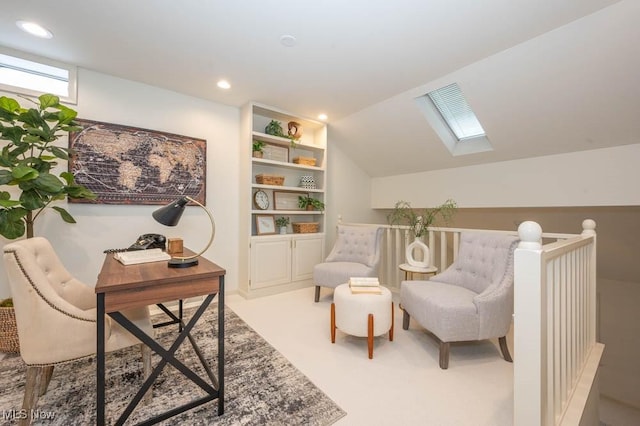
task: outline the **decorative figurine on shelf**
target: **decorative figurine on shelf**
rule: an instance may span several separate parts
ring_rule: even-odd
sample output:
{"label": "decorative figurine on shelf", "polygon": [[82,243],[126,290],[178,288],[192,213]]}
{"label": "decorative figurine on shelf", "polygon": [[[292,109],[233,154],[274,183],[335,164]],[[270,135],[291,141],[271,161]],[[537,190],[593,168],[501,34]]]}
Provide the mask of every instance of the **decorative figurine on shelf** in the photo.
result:
{"label": "decorative figurine on shelf", "polygon": [[294,138],[292,139],[299,140],[303,134],[303,130],[301,124],[293,121],[288,122],[288,133],[289,137]]}
{"label": "decorative figurine on shelf", "polygon": [[265,127],[265,133],[270,134],[268,135],[283,137],[288,137],[284,133],[280,122],[276,120],[271,120],[269,124]]}
{"label": "decorative figurine on shelf", "polygon": [[286,217],[282,216],[284,217],[279,217],[275,220],[275,224],[279,227],[280,234],[286,234],[287,232],[287,226],[290,222],[290,221],[289,217]]}

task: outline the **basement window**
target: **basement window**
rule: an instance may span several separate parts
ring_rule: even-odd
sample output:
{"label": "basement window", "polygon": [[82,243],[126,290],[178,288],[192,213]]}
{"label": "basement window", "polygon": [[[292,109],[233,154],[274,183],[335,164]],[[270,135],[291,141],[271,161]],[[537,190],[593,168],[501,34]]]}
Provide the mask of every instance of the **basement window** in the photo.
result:
{"label": "basement window", "polygon": [[45,93],[49,93],[59,96],[60,100],[75,104],[77,96],[76,83],[77,74],[75,67],[50,60],[5,49],[0,47],[0,90],[31,96],[39,96]]}
{"label": "basement window", "polygon": [[444,144],[454,156],[493,150],[483,128],[457,83],[453,83],[414,99],[430,124],[434,129]]}

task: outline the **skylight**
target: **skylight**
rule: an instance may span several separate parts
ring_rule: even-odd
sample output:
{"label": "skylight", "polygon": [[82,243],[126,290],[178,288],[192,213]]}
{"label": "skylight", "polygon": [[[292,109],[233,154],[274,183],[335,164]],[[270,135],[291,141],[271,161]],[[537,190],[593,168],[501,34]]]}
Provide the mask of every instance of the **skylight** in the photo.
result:
{"label": "skylight", "polygon": [[460,88],[457,83],[454,83],[428,93],[428,95],[444,119],[451,130],[456,136],[459,141],[480,136],[485,136],[485,132],[475,114],[466,100]]}
{"label": "skylight", "polygon": [[458,83],[453,83],[415,98],[416,104],[441,140],[453,156],[472,154],[493,150],[482,126],[466,99]]}
{"label": "skylight", "polygon": [[63,100],[75,103],[76,93],[76,68],[48,60],[31,57],[21,57],[0,51],[0,88],[12,92],[34,96],[38,96],[44,93],[49,93],[57,95]]}

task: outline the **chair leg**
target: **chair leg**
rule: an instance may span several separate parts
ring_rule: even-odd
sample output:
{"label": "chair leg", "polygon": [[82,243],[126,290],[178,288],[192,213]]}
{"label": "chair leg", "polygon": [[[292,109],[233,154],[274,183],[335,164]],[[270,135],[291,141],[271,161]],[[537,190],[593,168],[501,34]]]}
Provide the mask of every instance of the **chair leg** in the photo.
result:
{"label": "chair leg", "polygon": [[319,302],[320,292],[320,286],[315,286],[315,302]]}
{"label": "chair leg", "polygon": [[374,338],[373,334],[374,330],[374,315],[372,314],[368,314],[368,332],[367,336],[368,348],[368,355],[369,359],[373,359],[373,344]]}
{"label": "chair leg", "polygon": [[331,343],[335,343],[336,332],[335,315],[335,303],[332,303],[331,306],[330,322],[331,332]]}
{"label": "chair leg", "polygon": [[403,323],[402,327],[404,330],[408,330],[410,321],[410,316],[408,312],[407,312],[405,308],[403,311]]}
{"label": "chair leg", "polygon": [[394,333],[394,305],[392,301],[391,304],[391,326],[389,332],[389,340],[392,341],[393,341]]}
{"label": "chair leg", "polygon": [[47,381],[48,367],[28,366],[26,372],[26,381],[22,409],[26,414],[25,418],[21,418],[19,421],[19,425],[31,425],[31,414],[36,407],[42,389],[47,387],[43,384]]}
{"label": "chair leg", "polygon": [[[141,351],[143,366],[143,377],[145,381],[150,375],[152,371],[151,359],[152,357],[151,350],[148,346],[144,344],[139,345]],[[151,403],[152,393],[152,388],[150,388],[144,396],[142,400],[145,404]]]}
{"label": "chair leg", "polygon": [[449,359],[450,343],[448,342],[440,342],[439,359],[439,364],[441,369],[448,369]]}
{"label": "chair leg", "polygon": [[506,336],[501,336],[503,337],[499,337],[499,343],[502,354],[504,359],[508,362],[513,362],[513,360],[509,352],[508,344],[507,343]]}
{"label": "chair leg", "polygon": [[44,372],[43,371],[44,376],[44,380],[41,381],[39,396],[41,396],[45,394],[53,374],[54,366],[53,365],[44,367],[43,366]]}

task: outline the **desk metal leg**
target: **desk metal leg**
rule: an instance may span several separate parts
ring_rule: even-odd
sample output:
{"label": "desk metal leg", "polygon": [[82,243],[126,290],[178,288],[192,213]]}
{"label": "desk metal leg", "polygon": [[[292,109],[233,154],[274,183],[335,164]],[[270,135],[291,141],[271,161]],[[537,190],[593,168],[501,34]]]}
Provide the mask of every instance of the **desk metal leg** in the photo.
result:
{"label": "desk metal leg", "polygon": [[218,382],[218,416],[222,415],[224,412],[224,339],[225,341],[224,332],[224,293],[225,295],[224,286],[224,275],[219,278],[218,307]]}
{"label": "desk metal leg", "polygon": [[96,424],[99,426],[105,425],[105,308],[104,293],[97,293],[97,353],[96,357],[97,381],[97,388],[96,393],[97,403]]}
{"label": "desk metal leg", "polygon": [[[109,314],[112,318],[141,341],[148,346],[162,358],[117,421],[116,425],[123,424],[159,375],[168,362],[169,363],[205,391],[208,395],[162,414],[146,421],[142,424],[153,424],[215,399],[222,401],[222,393],[221,388],[224,383],[222,376],[218,379],[217,390],[177,359],[174,354],[185,339],[189,338],[201,361],[205,361],[190,335],[191,330],[214,298],[215,294],[209,294],[171,346],[167,351],[153,339],[137,327],[118,311]],[[222,370],[220,364],[224,359],[223,354],[219,354],[219,374]],[[219,323],[220,331],[219,335],[223,335],[224,323]],[[216,384],[213,377],[214,387]],[[220,405],[218,410],[220,414]]]}

